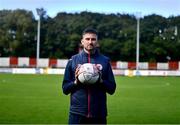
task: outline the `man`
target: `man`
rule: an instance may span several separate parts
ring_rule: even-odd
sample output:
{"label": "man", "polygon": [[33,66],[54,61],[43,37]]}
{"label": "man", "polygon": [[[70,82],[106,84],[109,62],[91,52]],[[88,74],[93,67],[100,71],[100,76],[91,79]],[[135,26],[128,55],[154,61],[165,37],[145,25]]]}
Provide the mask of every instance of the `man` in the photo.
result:
{"label": "man", "polygon": [[[78,54],[74,55],[68,62],[65,71],[63,83],[62,85],[63,93],[67,95],[67,94],[71,94],[70,97],[71,101],[70,102],[69,123],[70,124],[106,124],[107,122],[106,118],[107,114],[107,100],[106,93],[112,94],[115,92],[116,86],[109,58],[101,54],[100,53],[98,49],[99,44],[97,40],[98,40],[98,34],[96,30],[89,28],[88,28],[83,31],[82,38],[81,42],[83,46],[83,50]],[[88,85],[80,83],[78,79],[79,69],[79,64],[83,64],[85,63],[100,64],[102,67],[102,69],[97,67],[99,74],[100,74],[99,79],[95,84]]]}

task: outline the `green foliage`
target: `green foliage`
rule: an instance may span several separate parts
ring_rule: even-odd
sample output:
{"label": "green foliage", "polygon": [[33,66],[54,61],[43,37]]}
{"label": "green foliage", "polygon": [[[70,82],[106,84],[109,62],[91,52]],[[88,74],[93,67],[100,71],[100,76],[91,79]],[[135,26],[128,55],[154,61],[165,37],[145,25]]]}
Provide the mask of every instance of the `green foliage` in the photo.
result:
{"label": "green foliage", "polygon": [[3,10],[5,11],[0,11],[0,23],[2,24],[0,28],[0,44],[0,48],[3,48],[1,56],[31,56],[35,44],[32,42],[34,42],[35,32],[35,23],[34,25],[35,20],[33,15],[32,12],[30,12],[25,10],[21,10],[9,11]]}
{"label": "green foliage", "polygon": [[[80,13],[72,13],[60,12],[53,18],[48,17],[45,11],[41,19],[41,27],[40,50],[40,57],[49,58],[70,58],[72,55],[77,53],[80,45],[82,31],[87,27],[91,27],[96,28],[99,32],[99,41],[101,46],[100,48],[103,53],[108,56],[113,60],[130,61],[135,61],[136,57],[136,25],[137,21],[134,15],[124,14],[116,13],[118,14],[112,14],[94,13],[85,11]],[[180,30],[180,16],[166,18],[156,14],[152,14],[144,17],[140,19],[140,61],[152,61],[150,60],[165,62],[167,61],[167,56],[171,57],[171,60],[180,60],[180,41],[179,28]],[[10,56],[17,56],[36,57],[37,24],[37,20],[35,20],[33,13],[30,11],[18,9],[16,10],[0,10],[0,55],[5,57]]]}
{"label": "green foliage", "polygon": [[111,57],[111,60],[118,60],[118,56],[116,56],[120,54],[120,42],[117,41],[112,39],[104,39],[100,41],[100,49],[103,54],[109,57]]}

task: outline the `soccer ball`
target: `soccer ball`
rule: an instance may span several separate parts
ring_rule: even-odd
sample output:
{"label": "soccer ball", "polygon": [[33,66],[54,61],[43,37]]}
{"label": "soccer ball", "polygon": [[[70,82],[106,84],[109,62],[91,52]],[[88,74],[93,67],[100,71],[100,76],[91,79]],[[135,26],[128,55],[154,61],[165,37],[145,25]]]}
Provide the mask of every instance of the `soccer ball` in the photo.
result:
{"label": "soccer ball", "polygon": [[81,83],[88,84],[93,84],[97,82],[99,78],[99,75],[98,70],[95,65],[96,64],[86,63],[82,65],[81,64],[79,71],[78,79]]}

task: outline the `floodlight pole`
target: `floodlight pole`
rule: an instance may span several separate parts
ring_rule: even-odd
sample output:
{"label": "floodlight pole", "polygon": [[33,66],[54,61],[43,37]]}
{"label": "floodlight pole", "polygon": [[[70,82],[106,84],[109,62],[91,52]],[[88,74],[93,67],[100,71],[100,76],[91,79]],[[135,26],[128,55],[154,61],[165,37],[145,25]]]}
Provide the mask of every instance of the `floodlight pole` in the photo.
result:
{"label": "floodlight pole", "polygon": [[40,15],[39,17],[37,31],[38,31],[37,34],[37,49],[36,53],[37,51],[36,56],[36,68],[40,67],[39,66],[38,61],[39,63],[39,53],[40,49],[39,51],[40,45]]}
{"label": "floodlight pole", "polygon": [[42,14],[43,16],[44,10],[42,8],[40,9],[37,8],[36,10],[37,12],[38,17],[39,16],[37,29],[38,33],[37,31],[37,45],[36,58],[36,68],[39,68],[39,62],[40,48],[40,30],[41,18]]}
{"label": "floodlight pole", "polygon": [[139,40],[140,36],[139,38],[140,24],[140,12],[138,12],[136,16],[137,22],[137,30],[136,43],[136,75],[138,75],[139,69]]}

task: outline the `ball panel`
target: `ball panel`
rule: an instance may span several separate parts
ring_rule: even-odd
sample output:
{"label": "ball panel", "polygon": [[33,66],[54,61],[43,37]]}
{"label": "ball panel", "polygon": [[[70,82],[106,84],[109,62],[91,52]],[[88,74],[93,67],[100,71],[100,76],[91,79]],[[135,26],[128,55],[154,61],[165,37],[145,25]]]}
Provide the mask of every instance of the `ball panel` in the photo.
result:
{"label": "ball panel", "polygon": [[79,72],[80,72],[78,76],[78,80],[82,83],[87,84],[92,84],[96,83],[99,78],[99,74],[97,69],[94,64],[88,63],[86,63],[82,65],[81,66],[79,70]]}

